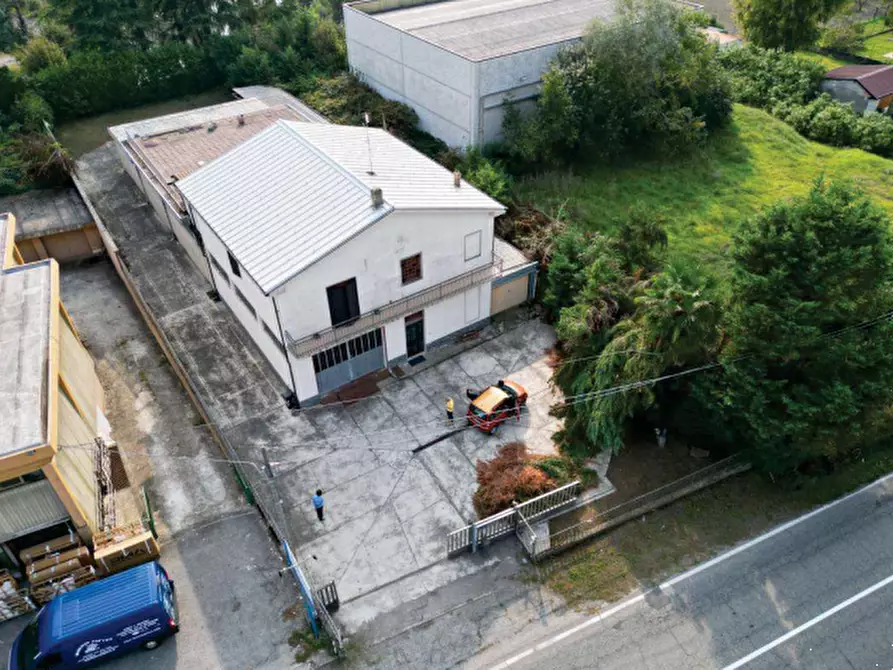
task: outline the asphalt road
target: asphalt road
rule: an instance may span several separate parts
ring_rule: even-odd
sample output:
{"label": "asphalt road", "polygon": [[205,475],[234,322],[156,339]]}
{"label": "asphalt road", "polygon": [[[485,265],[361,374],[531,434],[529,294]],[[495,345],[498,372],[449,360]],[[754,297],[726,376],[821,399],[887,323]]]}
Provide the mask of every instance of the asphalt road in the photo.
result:
{"label": "asphalt road", "polygon": [[651,591],[623,602],[561,631],[552,629],[506,653],[490,667],[516,670],[552,668],[573,669],[658,668],[662,670],[704,668],[763,670],[784,668],[829,669],[893,668],[893,474],[867,488],[775,530],[668,581]]}

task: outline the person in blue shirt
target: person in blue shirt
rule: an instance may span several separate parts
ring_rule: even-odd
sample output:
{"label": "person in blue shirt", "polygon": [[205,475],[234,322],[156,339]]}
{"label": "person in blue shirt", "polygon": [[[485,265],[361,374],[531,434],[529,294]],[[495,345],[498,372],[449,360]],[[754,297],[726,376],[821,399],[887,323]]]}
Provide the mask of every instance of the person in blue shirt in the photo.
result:
{"label": "person in blue shirt", "polygon": [[324,521],[324,500],[322,496],[322,490],[317,488],[315,495],[312,496],[312,502],[317,514],[317,516],[320,521]]}

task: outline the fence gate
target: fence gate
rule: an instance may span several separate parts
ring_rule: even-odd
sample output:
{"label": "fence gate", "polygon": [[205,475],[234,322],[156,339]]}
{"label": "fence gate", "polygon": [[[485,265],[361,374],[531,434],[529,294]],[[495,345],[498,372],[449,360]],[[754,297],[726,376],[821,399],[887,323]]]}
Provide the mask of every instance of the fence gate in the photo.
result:
{"label": "fence gate", "polygon": [[577,497],[582,488],[580,481],[576,481],[508,509],[450,533],[447,537],[447,556],[454,556],[469,550],[475,552],[481,544],[515,533],[519,538],[523,537],[518,532],[519,519],[530,528],[530,523],[540,520],[573,502]]}

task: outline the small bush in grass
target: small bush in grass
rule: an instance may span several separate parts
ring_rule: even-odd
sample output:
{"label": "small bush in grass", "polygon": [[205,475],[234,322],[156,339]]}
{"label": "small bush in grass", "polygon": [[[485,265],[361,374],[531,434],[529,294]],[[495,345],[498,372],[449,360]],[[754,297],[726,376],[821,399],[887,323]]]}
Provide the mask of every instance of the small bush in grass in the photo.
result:
{"label": "small bush in grass", "polygon": [[501,446],[495,457],[488,461],[478,460],[477,465],[477,474],[478,488],[473,497],[473,504],[479,517],[483,518],[510,508],[513,501],[522,502],[556,488],[556,482],[541,469],[535,465],[528,455],[526,446],[518,441]]}
{"label": "small bush in grass", "polygon": [[883,156],[893,158],[893,117],[878,113],[872,113],[859,118],[855,131],[855,144],[862,149]]}

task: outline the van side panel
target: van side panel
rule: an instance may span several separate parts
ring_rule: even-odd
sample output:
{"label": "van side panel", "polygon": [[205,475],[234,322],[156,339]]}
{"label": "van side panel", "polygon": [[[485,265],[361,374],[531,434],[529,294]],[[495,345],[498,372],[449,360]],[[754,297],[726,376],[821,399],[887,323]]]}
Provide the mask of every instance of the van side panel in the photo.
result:
{"label": "van side panel", "polygon": [[119,620],[102,629],[97,629],[86,634],[77,644],[68,647],[71,662],[77,667],[82,667],[102,659],[111,658],[131,651],[150,640],[162,638],[169,633],[168,618],[160,602]]}

